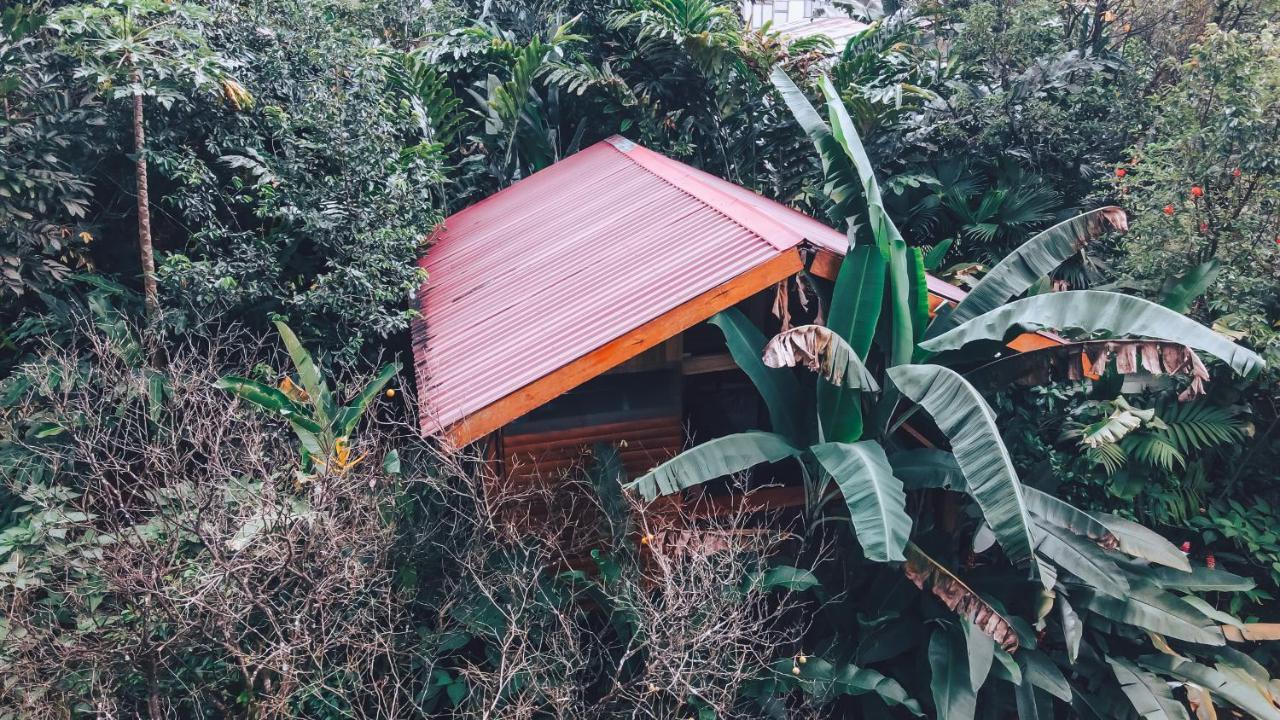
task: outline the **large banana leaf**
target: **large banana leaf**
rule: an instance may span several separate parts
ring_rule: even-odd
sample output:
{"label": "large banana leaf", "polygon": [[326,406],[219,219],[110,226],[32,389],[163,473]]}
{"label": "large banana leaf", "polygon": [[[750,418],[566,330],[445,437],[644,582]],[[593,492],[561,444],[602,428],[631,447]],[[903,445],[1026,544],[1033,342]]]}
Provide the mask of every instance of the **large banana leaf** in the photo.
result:
{"label": "large banana leaf", "polygon": [[1036,549],[1056,565],[1088,583],[1099,592],[1122,599],[1129,590],[1129,584],[1119,566],[1114,562],[1096,545],[1069,531],[1049,523],[1039,523],[1040,539]]}
{"label": "large banana leaf", "polygon": [[1130,624],[1160,634],[1195,643],[1219,646],[1226,643],[1220,628],[1203,614],[1174,595],[1164,591],[1153,585],[1131,583],[1130,593],[1122,599],[1092,592],[1081,593],[1082,606],[1087,609],[1115,622]]}
{"label": "large banana leaf", "polygon": [[967,620],[993,639],[998,647],[1005,652],[1012,652],[1019,647],[1019,639],[1016,631],[1003,615],[946,568],[924,552],[913,543],[909,542],[904,550],[907,560],[903,567],[905,575],[920,589],[929,591],[949,609]]}
{"label": "large banana leaf", "polygon": [[981,689],[990,673],[992,665],[994,661],[995,647],[993,640],[975,625],[963,619],[962,623],[966,644],[971,686],[976,694]]}
{"label": "large banana leaf", "polygon": [[[867,357],[881,313],[885,278],[885,261],[878,248],[864,245],[851,249],[842,264],[833,291],[827,325],[831,330],[845,339],[856,354],[863,359]],[[851,442],[860,439],[863,427],[860,401],[861,391],[835,386],[825,381],[819,381],[817,396],[818,411],[825,440]]]}
{"label": "large banana leaf", "polygon": [[625,486],[648,501],[702,484],[713,479],[744,471],[756,465],[774,462],[799,455],[800,451],[793,446],[783,436],[768,432],[752,431],[721,437],[691,448],[663,463]]}
{"label": "large banana leaf", "polygon": [[761,331],[738,308],[730,308],[713,316],[709,321],[723,332],[731,356],[752,382],[764,400],[769,414],[773,431],[783,435],[795,442],[803,442],[802,426],[797,409],[797,401],[800,396],[800,386],[793,374],[786,370],[767,367],[761,358],[767,340]]}
{"label": "large banana leaf", "polygon": [[1107,547],[1115,547],[1119,541],[1106,526],[1091,515],[1052,495],[1024,485],[1022,489],[1025,503],[1031,512],[1048,523],[1086,537]]}
{"label": "large banana leaf", "polygon": [[895,453],[889,457],[895,476],[901,479],[907,489],[917,489],[940,488],[963,492],[966,486],[963,472],[951,453],[933,448],[918,448]]}
{"label": "large banana leaf", "polygon": [[[782,678],[792,678],[821,703],[830,701],[840,695],[857,696],[869,693],[877,694],[889,706],[901,706],[918,716],[923,715],[918,702],[911,698],[898,682],[874,670],[849,664],[835,665],[821,658],[812,657],[803,665],[793,665],[792,659],[784,658],[775,662],[771,668]],[[798,676],[791,674],[792,667],[797,667],[801,670]]]}
{"label": "large banana leaf", "polygon": [[336,413],[336,408],[332,394],[310,354],[301,343],[288,325],[281,321],[274,321],[275,325],[298,373],[300,382],[311,398],[316,410],[316,420],[326,427],[331,423]]}
{"label": "large banana leaf", "polygon": [[1259,720],[1280,720],[1280,710],[1250,684],[1220,671],[1183,658],[1169,655],[1150,655],[1139,658],[1139,663],[1153,671],[1171,676],[1203,687],[1210,693],[1233,704]]}
{"label": "large banana leaf", "polygon": [[1064,702],[1070,702],[1072,695],[1070,686],[1060,670],[1046,654],[1034,648],[1024,648],[1014,655],[1019,664],[1024,681],[1042,690]]}
{"label": "large banana leaf", "polygon": [[989,272],[950,313],[939,316],[929,329],[928,337],[936,336],[973,318],[995,309],[1012,298],[1017,297],[1077,252],[1089,241],[1112,229],[1123,230],[1127,228],[1127,219],[1122,209],[1109,205],[1066,220],[1034,236],[1008,255]]}
{"label": "large banana leaf", "polygon": [[928,655],[932,673],[930,685],[938,720],[973,720],[976,710],[976,694],[971,681],[965,642],[956,629],[947,626],[936,629],[929,641]]}
{"label": "large banana leaf", "polygon": [[769,77],[799,125],[816,145],[823,167],[824,192],[833,204],[828,213],[835,223],[848,223],[852,230],[852,220],[861,215],[862,188],[849,157],[821,116],[781,67],[776,67]]}
{"label": "large banana leaf", "polygon": [[976,390],[954,371],[935,365],[906,365],[889,369],[888,374],[898,389],[928,412],[951,443],[954,456],[965,476],[967,491],[977,501],[1002,548],[1012,563],[1022,565],[1032,563],[1035,542],[1032,536],[1031,521],[1011,458],[1000,437],[994,413]]}
{"label": "large banana leaf", "polygon": [[277,414],[288,421],[314,433],[322,432],[322,427],[311,418],[309,412],[297,404],[281,391],[256,381],[238,376],[225,376],[215,381],[214,386],[231,392],[245,400],[263,409]]}
{"label": "large banana leaf", "polygon": [[1146,720],[1190,720],[1186,710],[1182,704],[1174,698],[1168,684],[1162,679],[1153,675],[1122,658],[1114,658],[1107,656],[1106,660],[1111,666],[1117,681],[1139,715]]}
{"label": "large banana leaf", "polygon": [[1221,569],[1196,566],[1185,572],[1164,567],[1150,567],[1142,569],[1144,576],[1162,587],[1189,591],[1202,592],[1218,591],[1225,592],[1247,592],[1257,586],[1253,579],[1237,575]]}
{"label": "large banana leaf", "polygon": [[1190,573],[1192,569],[1185,555],[1169,541],[1153,531],[1135,522],[1116,516],[1103,513],[1096,516],[1117,539],[1117,548],[1123,553],[1184,572]]}
{"label": "large banana leaf", "polygon": [[401,369],[401,364],[397,361],[384,366],[375,377],[368,382],[354,400],[350,404],[339,409],[335,422],[334,435],[340,437],[349,435],[365,412],[368,405]]}
{"label": "large banana leaf", "polygon": [[892,336],[890,351],[890,365],[900,365],[910,361],[915,345],[915,331],[913,324],[912,294],[924,297],[913,285],[912,253],[884,207],[879,186],[869,157],[835,87],[827,77],[822,76],[820,85],[826,100],[832,133],[853,162],[862,184],[871,233],[882,253],[887,257],[889,266]]}
{"label": "large banana leaf", "polygon": [[1203,263],[1196,265],[1164,291],[1161,304],[1177,312],[1186,313],[1196,298],[1203,294],[1216,279],[1221,269],[1221,262],[1215,258]]}
{"label": "large banana leaf", "polygon": [[1179,343],[1211,354],[1225,362],[1242,375],[1249,376],[1266,365],[1259,356],[1192,320],[1158,304],[1139,298],[1117,293],[1092,290],[1079,290],[1038,295],[1016,301],[972,319],[936,337],[921,343],[921,347],[932,352],[957,349],[977,340],[1002,340],[1014,329],[1078,329],[1090,332],[1106,332],[1116,335],[1137,335]]}
{"label": "large banana leaf", "polygon": [[905,561],[903,550],[908,540],[912,522],[905,509],[906,496],[901,481],[896,478],[881,445],[874,440],[855,443],[826,443],[813,446],[811,452],[840,488],[858,539],[867,558],[877,562]]}

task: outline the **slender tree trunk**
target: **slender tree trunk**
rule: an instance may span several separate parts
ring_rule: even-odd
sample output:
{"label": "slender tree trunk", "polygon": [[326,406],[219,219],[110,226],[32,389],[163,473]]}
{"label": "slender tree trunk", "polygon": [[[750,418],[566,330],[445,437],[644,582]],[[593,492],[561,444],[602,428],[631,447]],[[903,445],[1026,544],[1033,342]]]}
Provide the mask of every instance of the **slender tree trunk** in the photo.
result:
{"label": "slender tree trunk", "polygon": [[[145,158],[144,99],[140,92],[135,92],[133,99],[133,125],[134,147],[136,155],[136,179],[138,214],[138,239],[144,289],[144,296],[148,325],[153,329],[157,326],[160,316],[149,208],[148,175],[147,163]],[[135,66],[132,70],[132,80],[136,88],[141,86],[140,74]]]}

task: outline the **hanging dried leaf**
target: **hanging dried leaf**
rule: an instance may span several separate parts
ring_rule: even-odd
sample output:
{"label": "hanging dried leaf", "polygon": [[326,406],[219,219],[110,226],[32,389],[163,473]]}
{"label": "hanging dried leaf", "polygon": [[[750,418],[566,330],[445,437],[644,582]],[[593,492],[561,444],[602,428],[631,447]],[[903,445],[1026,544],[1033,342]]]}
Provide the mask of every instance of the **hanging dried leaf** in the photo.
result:
{"label": "hanging dried leaf", "polygon": [[791,317],[789,309],[788,283],[785,279],[776,283],[775,290],[775,296],[772,308],[772,313],[779,319],[781,328],[784,332],[791,329]]}
{"label": "hanging dried leaf", "polygon": [[923,552],[913,543],[908,543],[905,549],[906,560],[904,571],[908,578],[921,590],[928,590],[952,611],[964,617],[993,639],[1000,648],[1011,653],[1017,650],[1019,642],[1016,632],[1006,619],[975,592],[944,567]]}
{"label": "hanging dried leaf", "polygon": [[1064,379],[1070,380],[1097,379],[1103,370],[1114,361],[1115,370],[1121,374],[1148,373],[1154,375],[1183,375],[1191,378],[1191,385],[1179,396],[1180,401],[1203,395],[1209,374],[1204,364],[1194,350],[1182,344],[1156,340],[1122,339],[1067,343],[1008,356],[976,369],[968,376],[972,383],[984,387],[1003,386],[1010,382],[1023,386],[1037,386]]}
{"label": "hanging dried leaf", "polygon": [[816,325],[803,325],[780,333],[767,343],[763,353],[763,360],[766,365],[774,368],[803,366],[819,374],[834,385],[855,389],[878,391],[879,387],[847,342],[828,328]]}

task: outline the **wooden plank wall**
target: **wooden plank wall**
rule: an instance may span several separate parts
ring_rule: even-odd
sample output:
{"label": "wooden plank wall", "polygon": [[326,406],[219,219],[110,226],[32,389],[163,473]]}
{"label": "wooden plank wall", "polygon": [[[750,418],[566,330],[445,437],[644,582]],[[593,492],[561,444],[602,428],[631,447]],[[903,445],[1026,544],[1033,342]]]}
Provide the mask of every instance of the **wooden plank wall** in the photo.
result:
{"label": "wooden plank wall", "polygon": [[503,467],[510,481],[553,481],[585,460],[587,453],[595,443],[616,444],[629,475],[635,477],[679,452],[683,443],[682,419],[678,416],[665,416],[578,427],[568,429],[524,434],[504,435],[502,439],[502,453]]}

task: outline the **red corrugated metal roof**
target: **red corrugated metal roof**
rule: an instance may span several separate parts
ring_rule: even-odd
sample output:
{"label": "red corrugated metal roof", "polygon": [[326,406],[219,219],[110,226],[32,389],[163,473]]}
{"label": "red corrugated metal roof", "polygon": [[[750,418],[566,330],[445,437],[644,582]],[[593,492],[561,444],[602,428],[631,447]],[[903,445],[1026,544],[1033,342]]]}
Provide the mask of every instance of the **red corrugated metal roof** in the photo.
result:
{"label": "red corrugated metal roof", "polygon": [[421,262],[429,276],[418,297],[423,318],[414,323],[414,351],[424,432],[446,428],[655,318],[805,242],[842,254],[847,246],[844,234],[774,201],[615,136],[575,154],[447,218]]}

